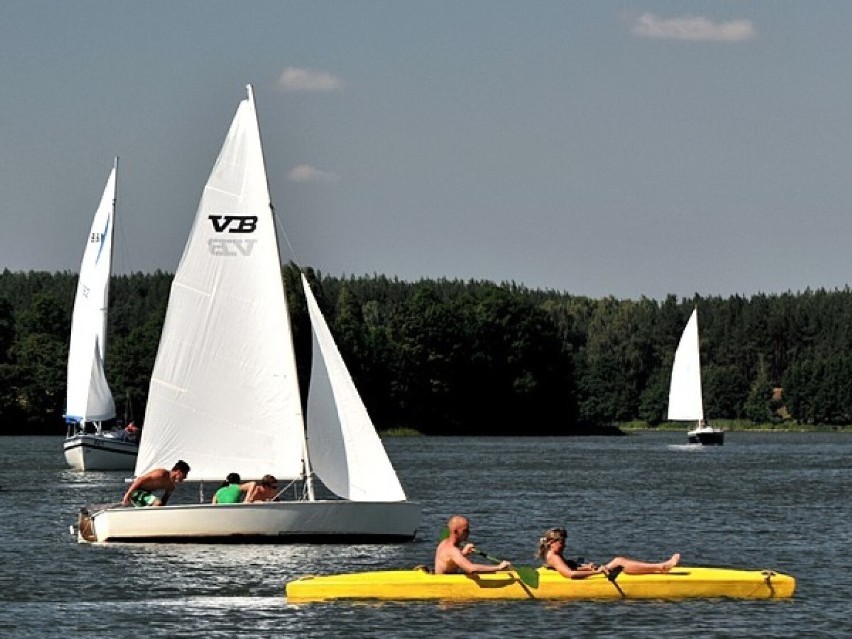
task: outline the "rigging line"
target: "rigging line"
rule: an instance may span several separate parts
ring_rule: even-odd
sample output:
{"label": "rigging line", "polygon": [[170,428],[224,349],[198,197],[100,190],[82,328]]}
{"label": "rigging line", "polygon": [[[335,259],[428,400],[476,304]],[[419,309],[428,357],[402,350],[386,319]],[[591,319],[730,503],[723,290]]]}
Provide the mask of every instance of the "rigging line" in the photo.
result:
{"label": "rigging line", "polygon": [[301,268],[299,265],[299,261],[294,248],[290,241],[289,237],[286,232],[273,204],[269,203],[270,208],[274,222],[275,227],[278,231],[278,235],[283,238],[289,251],[289,255],[291,256],[291,260],[301,272]]}
{"label": "rigging line", "polygon": [[[129,243],[126,236],[126,220],[124,210],[119,208],[123,205],[119,197],[118,173],[116,170],[115,181],[116,179],[115,194],[113,198],[113,237],[118,236],[118,251],[114,239],[111,254],[112,264],[110,276],[111,277],[120,272],[129,276],[135,272]],[[115,168],[117,168],[118,157],[116,155],[115,162],[116,160]],[[118,258],[119,264],[116,266],[116,258]]]}
{"label": "rigging line", "polygon": [[120,216],[118,209],[118,204],[116,204],[114,209],[115,213],[113,219],[113,229],[114,237],[117,237],[117,242],[113,241],[112,256],[113,263],[111,277],[120,274],[129,276],[137,272],[132,246],[127,237],[128,228],[125,213],[122,209]]}

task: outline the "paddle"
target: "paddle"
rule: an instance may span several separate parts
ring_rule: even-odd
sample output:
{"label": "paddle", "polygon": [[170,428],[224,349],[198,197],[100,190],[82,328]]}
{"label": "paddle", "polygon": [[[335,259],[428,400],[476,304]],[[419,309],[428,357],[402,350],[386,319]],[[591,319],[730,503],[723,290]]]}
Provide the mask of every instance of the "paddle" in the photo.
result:
{"label": "paddle", "polygon": [[[534,567],[528,566],[518,566],[512,565],[509,570],[514,571],[518,576],[522,583],[532,588],[538,588],[539,584],[539,573]],[[472,552],[495,564],[500,564],[505,560],[490,555],[485,552],[476,549]],[[444,527],[441,532],[440,540],[449,538],[449,532],[448,528]]]}
{"label": "paddle", "polygon": [[606,574],[606,578],[609,580],[618,591],[622,598],[626,598],[626,595],[620,586],[616,581],[617,577],[623,572],[623,566],[617,566]]}
{"label": "paddle", "polygon": [[[511,569],[518,574],[518,576],[523,583],[532,588],[538,588],[539,584],[539,573],[533,566],[517,566],[512,564]],[[475,553],[496,564],[500,564],[503,560],[478,550],[474,550]]]}
{"label": "paddle", "polygon": [[[604,573],[606,579],[612,583],[624,599],[626,596],[620,585],[616,581],[618,577],[623,571],[623,566],[617,566],[612,569]],[[578,559],[570,566],[572,570],[583,565],[584,561],[584,557],[578,557]],[[591,565],[594,566],[593,562]]]}

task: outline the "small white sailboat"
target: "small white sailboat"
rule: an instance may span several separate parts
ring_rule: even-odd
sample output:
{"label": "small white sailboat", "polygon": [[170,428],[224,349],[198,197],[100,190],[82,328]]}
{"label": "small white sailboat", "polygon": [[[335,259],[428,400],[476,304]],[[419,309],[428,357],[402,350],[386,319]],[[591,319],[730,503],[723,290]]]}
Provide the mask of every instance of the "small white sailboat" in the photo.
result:
{"label": "small white sailboat", "polygon": [[724,441],[724,431],[712,427],[705,421],[702,394],[697,307],[692,313],[683,332],[675,354],[672,370],[669,395],[668,420],[696,421],[696,427],[688,432],[688,442],[706,445],[722,445]]}
{"label": "small white sailboat", "polygon": [[64,445],[64,452],[67,463],[76,470],[128,470],[134,467],[139,445],[130,433],[121,429],[108,429],[107,424],[116,417],[115,403],[105,375],[106,332],[116,196],[117,162],[116,158],[91,226],[82,260],[73,313],[67,370],[66,424],[68,428]]}
{"label": "small white sailboat", "polygon": [[[409,502],[327,327],[306,279],[301,276],[315,340],[306,429],[302,410],[291,331],[253,93],[249,85],[247,98],[241,101],[204,192],[173,283],[149,392],[144,437],[135,471],[137,476],[159,467],[170,468],[180,458],[191,465],[190,481],[217,482],[233,471],[246,480],[269,474],[303,488],[297,500],[255,503],[170,505],[150,508],[82,509],[77,533],[83,541],[321,542],[356,541],[380,542],[413,540],[422,516],[420,505]],[[318,477],[335,498],[316,499],[313,478]]]}

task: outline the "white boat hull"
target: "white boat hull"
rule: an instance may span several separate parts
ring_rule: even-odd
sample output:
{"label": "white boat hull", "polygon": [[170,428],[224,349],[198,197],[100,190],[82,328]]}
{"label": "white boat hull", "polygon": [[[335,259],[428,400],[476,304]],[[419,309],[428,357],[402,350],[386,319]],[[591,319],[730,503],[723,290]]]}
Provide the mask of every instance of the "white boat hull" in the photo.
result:
{"label": "white boat hull", "polygon": [[73,468],[80,471],[97,470],[134,470],[138,451],[138,443],[119,439],[109,434],[78,434],[67,438],[64,443],[64,452],[67,463]]}
{"label": "white boat hull", "polygon": [[313,501],[264,502],[229,504],[200,504],[142,508],[117,507],[91,512],[82,508],[78,523],[78,540],[86,542],[166,542],[227,543],[331,543],[352,542],[373,543],[411,541],[422,519],[421,506],[411,502],[357,502],[341,500]]}

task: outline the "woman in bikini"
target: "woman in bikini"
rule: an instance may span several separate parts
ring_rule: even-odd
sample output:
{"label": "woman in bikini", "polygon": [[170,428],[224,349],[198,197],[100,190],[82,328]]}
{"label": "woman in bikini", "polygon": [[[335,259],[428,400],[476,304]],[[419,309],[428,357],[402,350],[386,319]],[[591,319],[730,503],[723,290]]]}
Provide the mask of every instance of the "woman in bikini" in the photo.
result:
{"label": "woman in bikini", "polygon": [[620,556],[613,559],[609,562],[598,566],[593,563],[587,563],[580,565],[573,561],[565,559],[563,555],[567,533],[563,528],[551,528],[540,538],[537,555],[542,559],[547,567],[557,571],[566,578],[575,579],[584,578],[599,573],[616,576],[619,571],[628,574],[640,574],[667,573],[680,562],[680,554],[676,553],[667,561],[660,563],[648,563]]}

